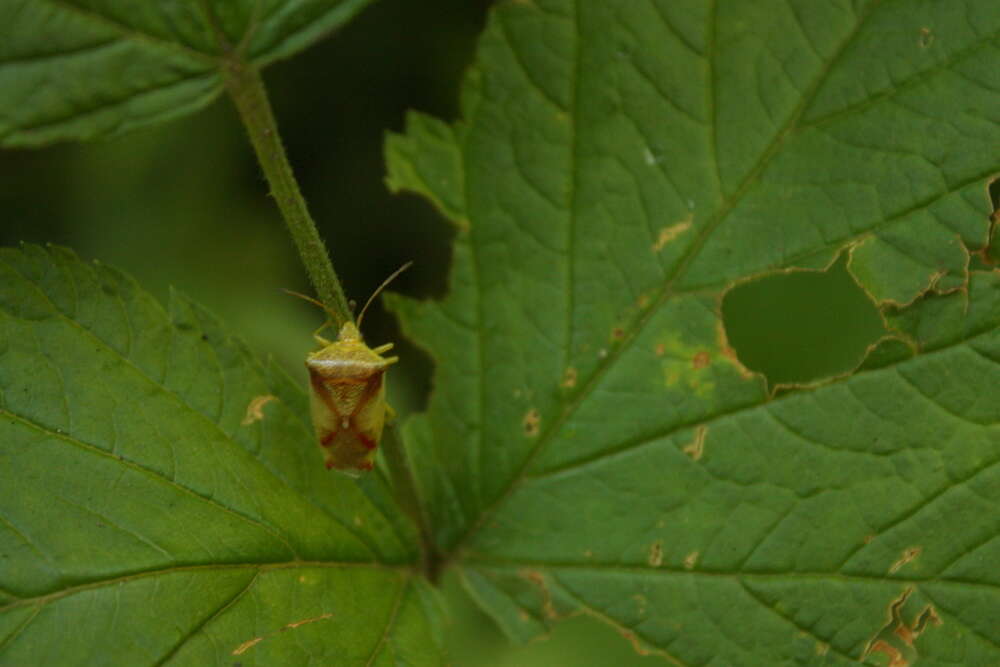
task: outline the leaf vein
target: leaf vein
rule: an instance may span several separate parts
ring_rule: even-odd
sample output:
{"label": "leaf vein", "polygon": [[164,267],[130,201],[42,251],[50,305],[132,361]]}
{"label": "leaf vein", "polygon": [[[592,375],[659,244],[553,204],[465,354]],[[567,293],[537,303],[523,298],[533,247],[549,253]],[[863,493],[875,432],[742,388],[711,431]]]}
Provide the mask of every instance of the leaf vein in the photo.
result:
{"label": "leaf vein", "polygon": [[196,635],[202,631],[210,623],[224,614],[250,591],[259,578],[261,570],[257,568],[248,580],[245,586],[220,604],[217,608],[212,611],[190,628],[188,632],[181,636],[178,641],[157,660],[155,664],[158,667],[164,664],[173,657]]}
{"label": "leaf vein", "polygon": [[141,44],[166,48],[203,61],[212,63],[216,62],[215,54],[209,54],[198,50],[179,42],[168,40],[153,34],[141,31],[121,23],[103,14],[83,8],[67,0],[41,0],[56,9],[70,14],[74,14],[82,19],[105,27],[119,33],[122,37]]}

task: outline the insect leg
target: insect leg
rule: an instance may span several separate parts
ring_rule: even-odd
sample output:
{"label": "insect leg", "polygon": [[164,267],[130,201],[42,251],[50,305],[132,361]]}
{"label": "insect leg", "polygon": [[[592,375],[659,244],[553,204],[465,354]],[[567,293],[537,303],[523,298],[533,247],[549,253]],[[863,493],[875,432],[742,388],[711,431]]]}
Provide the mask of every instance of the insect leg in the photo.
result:
{"label": "insect leg", "polygon": [[377,346],[379,347],[372,348],[372,351],[380,355],[390,350],[394,347],[394,344],[390,342],[383,345]]}
{"label": "insect leg", "polygon": [[321,345],[325,347],[331,344],[331,342],[319,335],[321,331],[332,324],[332,320],[327,319],[313,334],[313,338]]}

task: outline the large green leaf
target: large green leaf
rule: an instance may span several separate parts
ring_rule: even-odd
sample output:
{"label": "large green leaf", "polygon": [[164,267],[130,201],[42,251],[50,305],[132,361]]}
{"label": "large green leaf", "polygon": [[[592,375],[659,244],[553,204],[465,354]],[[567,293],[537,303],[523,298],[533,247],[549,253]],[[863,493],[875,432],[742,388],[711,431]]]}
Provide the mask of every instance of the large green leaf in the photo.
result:
{"label": "large green leaf", "polygon": [[[457,223],[450,296],[439,304],[395,300],[409,334],[429,348],[438,366],[429,412],[406,423],[405,433],[442,556],[461,569],[472,596],[515,638],[532,638],[564,614],[584,612],[603,618],[644,649],[690,664],[737,665],[892,663],[1000,665],[1000,426],[1000,272],[969,269],[970,254],[988,243],[990,207],[984,184],[1000,167],[1000,17],[995,0],[680,1],[530,0],[496,7],[463,90],[463,119],[452,127],[418,114],[387,145],[390,186],[423,193]],[[780,268],[823,268],[846,252],[852,274],[882,308],[894,333],[854,375],[771,397],[761,377],[745,371],[727,344],[718,303],[734,282]]]}
{"label": "large green leaf", "polygon": [[138,664],[359,664],[435,663],[434,596],[410,570],[417,557],[415,532],[393,503],[384,478],[376,474],[359,483],[324,470],[316,453],[304,394],[278,369],[258,363],[203,310],[175,294],[168,313],[131,281],[107,267],[85,264],[65,250],[30,248],[0,251],[0,663],[7,665]]}
{"label": "large green leaf", "polygon": [[233,58],[259,66],[301,50],[352,17],[371,0],[174,0],[169,2],[129,0],[0,0],[0,144],[19,146],[112,134],[200,109],[219,94],[223,85],[220,69],[225,59]]}

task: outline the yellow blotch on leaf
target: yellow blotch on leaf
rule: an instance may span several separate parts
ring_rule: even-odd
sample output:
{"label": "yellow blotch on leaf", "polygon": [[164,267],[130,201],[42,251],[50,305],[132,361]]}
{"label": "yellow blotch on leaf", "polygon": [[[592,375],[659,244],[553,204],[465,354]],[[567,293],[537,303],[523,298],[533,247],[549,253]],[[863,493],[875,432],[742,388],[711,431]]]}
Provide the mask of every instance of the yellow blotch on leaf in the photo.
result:
{"label": "yellow blotch on leaf", "polygon": [[276,396],[268,394],[254,397],[249,403],[246,409],[245,415],[240,424],[246,426],[263,419],[264,418],[263,407],[270,402],[279,400]]}
{"label": "yellow blotch on leaf", "polygon": [[694,438],[689,444],[684,447],[682,451],[689,456],[694,461],[698,461],[703,456],[704,450],[704,445],[708,430],[707,425],[700,425],[695,430]]}
{"label": "yellow blotch on leaf", "polygon": [[888,574],[893,574],[898,571],[904,566],[917,558],[922,552],[922,547],[917,546],[906,549],[903,553],[900,558],[893,563],[888,570]]}
{"label": "yellow blotch on leaf", "polygon": [[652,247],[653,252],[660,252],[669,243],[691,228],[693,220],[693,214],[689,214],[687,218],[679,222],[661,229]]}
{"label": "yellow blotch on leaf", "polygon": [[684,391],[700,398],[709,398],[716,388],[711,375],[700,372],[711,364],[711,354],[701,346],[693,346],[674,339],[659,341],[654,347],[654,355],[660,359],[665,386],[672,388],[684,384]]}
{"label": "yellow blotch on leaf", "polygon": [[648,562],[651,567],[659,567],[663,561],[663,557],[662,542],[656,540],[650,547],[648,558]]}
{"label": "yellow blotch on leaf", "polygon": [[522,420],[522,426],[525,434],[529,437],[533,437],[538,435],[540,428],[541,417],[537,409],[531,408],[524,416]]}

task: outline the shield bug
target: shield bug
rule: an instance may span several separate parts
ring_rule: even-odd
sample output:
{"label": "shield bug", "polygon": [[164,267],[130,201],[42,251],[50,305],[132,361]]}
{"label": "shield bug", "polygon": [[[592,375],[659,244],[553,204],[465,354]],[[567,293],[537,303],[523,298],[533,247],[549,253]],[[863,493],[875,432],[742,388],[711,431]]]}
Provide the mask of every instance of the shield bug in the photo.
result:
{"label": "shield bug", "polygon": [[407,263],[391,275],[378,287],[365,304],[355,323],[350,320],[342,323],[336,340],[329,341],[318,334],[336,319],[331,311],[318,301],[300,294],[295,294],[318,305],[332,316],[313,336],[322,347],[308,355],[305,364],[309,374],[311,414],[318,443],[323,453],[326,468],[338,470],[352,476],[358,476],[374,468],[374,459],[386,419],[395,414],[386,401],[385,376],[387,368],[398,361],[398,356],[382,356],[393,348],[393,342],[371,348],[364,341],[359,330],[366,310],[380,292],[412,263]]}

